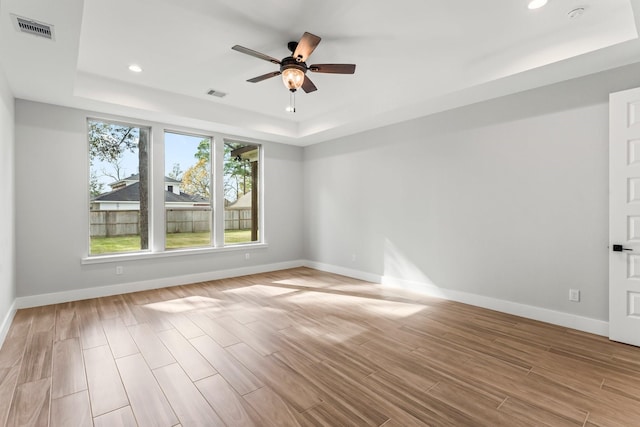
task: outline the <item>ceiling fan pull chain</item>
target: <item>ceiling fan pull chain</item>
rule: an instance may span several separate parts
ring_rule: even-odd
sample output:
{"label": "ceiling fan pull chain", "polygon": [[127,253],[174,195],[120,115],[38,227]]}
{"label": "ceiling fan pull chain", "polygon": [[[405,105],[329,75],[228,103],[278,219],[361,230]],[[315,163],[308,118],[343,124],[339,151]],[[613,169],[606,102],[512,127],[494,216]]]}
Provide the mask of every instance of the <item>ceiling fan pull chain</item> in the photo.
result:
{"label": "ceiling fan pull chain", "polygon": [[291,91],[290,94],[290,111],[291,113],[295,113],[296,112],[295,101],[295,91]]}

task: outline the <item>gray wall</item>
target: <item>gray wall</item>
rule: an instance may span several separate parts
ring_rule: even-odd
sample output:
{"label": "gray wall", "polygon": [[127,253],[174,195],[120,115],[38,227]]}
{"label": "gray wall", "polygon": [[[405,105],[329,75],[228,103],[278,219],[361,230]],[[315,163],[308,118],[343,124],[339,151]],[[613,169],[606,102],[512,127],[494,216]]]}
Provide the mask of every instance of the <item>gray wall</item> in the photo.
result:
{"label": "gray wall", "polygon": [[[608,93],[640,85],[640,69],[638,65],[510,96],[308,147],[305,151],[305,249],[309,260],[394,279],[435,285],[440,288],[496,298],[602,320],[608,319]],[[582,303],[567,301],[570,287],[582,290]]]}
{"label": "gray wall", "polygon": [[[86,208],[87,154],[84,111],[19,100],[15,108],[15,181],[9,176],[2,181],[10,200],[15,183],[16,212],[16,257],[10,249],[1,255],[0,262],[16,262],[17,296],[26,296],[297,260],[301,258],[391,278],[397,278],[603,320],[607,320],[608,169],[608,93],[640,86],[640,65],[635,65],[319,144],[304,149],[265,142],[265,216],[269,248],[252,251],[251,261],[245,260],[244,252],[227,252],[122,262],[126,274],[116,277],[114,263],[83,265],[79,262],[86,250]],[[2,160],[10,166],[1,173],[11,175],[11,108],[6,104],[2,113]],[[2,272],[2,308],[14,297],[12,268]],[[36,213],[49,206],[65,207],[43,222]],[[582,289],[582,303],[568,303],[568,288]],[[14,209],[1,206],[2,224],[11,224]],[[12,230],[4,225],[1,231],[13,241]],[[4,95],[4,103],[9,105],[12,97]]]}
{"label": "gray wall", "polygon": [[[17,297],[28,296],[179,276],[298,260],[302,253],[302,148],[273,143],[264,143],[265,209],[265,230],[268,241],[268,248],[243,251],[234,251],[118,262],[124,269],[124,275],[115,276],[115,263],[81,265],[81,259],[87,250],[88,200],[86,184],[88,177],[88,150],[85,120],[89,113],[79,110],[21,100],[16,100],[16,209],[20,214],[16,217],[17,279]],[[49,206],[51,215],[44,218],[40,213]],[[251,260],[245,260],[245,252],[251,252]]]}
{"label": "gray wall", "polygon": [[0,328],[8,313],[16,295],[15,272],[15,245],[14,220],[14,99],[9,89],[2,67],[0,65],[0,194],[2,194],[2,201],[0,205]]}

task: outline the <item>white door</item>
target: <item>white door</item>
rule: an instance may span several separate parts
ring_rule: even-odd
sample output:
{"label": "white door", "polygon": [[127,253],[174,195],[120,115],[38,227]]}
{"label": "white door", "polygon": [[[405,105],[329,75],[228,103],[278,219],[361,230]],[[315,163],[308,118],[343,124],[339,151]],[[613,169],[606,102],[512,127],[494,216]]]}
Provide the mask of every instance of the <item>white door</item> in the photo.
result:
{"label": "white door", "polygon": [[610,218],[609,295],[609,336],[612,340],[640,346],[640,88],[616,93],[610,95],[610,138],[609,142],[610,168]]}

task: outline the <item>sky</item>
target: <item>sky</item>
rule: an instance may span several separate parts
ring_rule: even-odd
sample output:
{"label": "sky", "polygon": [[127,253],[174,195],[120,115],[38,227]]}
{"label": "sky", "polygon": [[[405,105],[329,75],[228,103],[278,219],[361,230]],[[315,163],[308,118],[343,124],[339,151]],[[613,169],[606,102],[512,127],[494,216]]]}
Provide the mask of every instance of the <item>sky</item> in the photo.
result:
{"label": "sky", "polygon": [[[203,137],[197,136],[185,135],[167,132],[165,135],[165,142],[164,146],[165,154],[165,176],[169,175],[173,169],[174,163],[179,163],[181,172],[185,171],[191,166],[198,162],[194,155],[197,151],[198,146]],[[93,162],[92,169],[98,177],[98,181],[104,184],[103,192],[107,192],[111,190],[109,185],[115,181],[112,177],[106,176],[104,172],[115,175],[113,166],[105,162],[96,161]],[[127,152],[123,155],[121,163],[121,178],[125,178],[131,175],[138,173],[138,155],[136,150],[136,153]],[[152,148],[163,148],[158,144],[152,144]]]}

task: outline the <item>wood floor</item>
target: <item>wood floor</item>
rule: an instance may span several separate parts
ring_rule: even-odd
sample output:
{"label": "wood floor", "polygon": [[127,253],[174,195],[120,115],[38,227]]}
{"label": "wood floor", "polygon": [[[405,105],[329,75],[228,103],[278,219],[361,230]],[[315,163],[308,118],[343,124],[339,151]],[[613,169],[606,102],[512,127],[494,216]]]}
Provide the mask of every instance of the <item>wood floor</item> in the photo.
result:
{"label": "wood floor", "polygon": [[43,307],[18,311],[0,353],[0,426],[56,426],[314,426],[636,426],[640,425],[640,350],[591,335],[470,306],[407,294],[339,276],[303,268]]}

